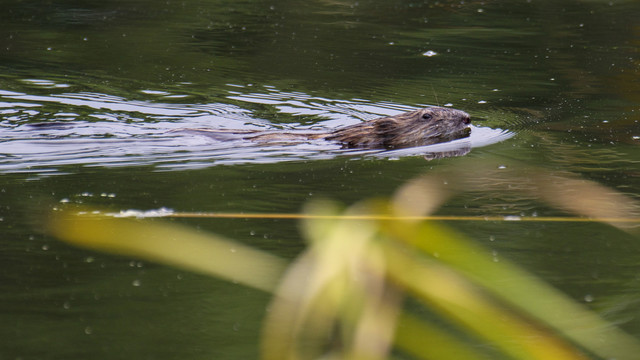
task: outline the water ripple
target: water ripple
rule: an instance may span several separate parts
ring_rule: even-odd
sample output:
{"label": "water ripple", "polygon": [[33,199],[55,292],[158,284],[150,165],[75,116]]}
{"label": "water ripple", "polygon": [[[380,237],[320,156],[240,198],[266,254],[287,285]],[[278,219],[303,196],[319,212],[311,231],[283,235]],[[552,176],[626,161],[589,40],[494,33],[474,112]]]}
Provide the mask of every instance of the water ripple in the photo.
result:
{"label": "water ripple", "polygon": [[[343,149],[338,145],[321,141],[295,144],[257,144],[246,141],[222,142],[205,137],[171,131],[182,128],[273,129],[279,128],[314,129],[331,129],[386,115],[391,115],[410,110],[416,107],[382,102],[375,103],[360,99],[345,100],[324,98],[298,92],[284,92],[271,87],[243,92],[244,86],[230,86],[227,97],[230,103],[188,104],[133,100],[111,95],[89,92],[37,95],[0,90],[0,172],[34,172],[42,174],[61,173],[70,165],[116,167],[114,166],[155,165],[158,169],[172,170],[244,163],[268,163],[332,158],[341,155],[386,157],[423,156],[428,154],[457,152],[460,156],[473,147],[484,146],[501,141],[514,135],[506,131],[474,126],[471,137],[448,143],[393,151]],[[271,119],[261,119],[250,109],[256,105],[269,107],[277,116]],[[38,81],[50,88],[63,89],[50,82]],[[283,115],[295,121],[286,123],[278,120]],[[154,91],[151,95],[164,95]]]}

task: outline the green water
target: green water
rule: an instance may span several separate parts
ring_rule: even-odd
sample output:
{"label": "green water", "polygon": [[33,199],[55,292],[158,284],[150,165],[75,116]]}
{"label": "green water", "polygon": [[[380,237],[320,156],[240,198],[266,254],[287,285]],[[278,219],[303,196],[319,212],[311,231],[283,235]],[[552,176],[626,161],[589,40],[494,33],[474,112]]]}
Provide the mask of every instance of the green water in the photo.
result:
{"label": "green water", "polygon": [[[169,208],[175,211],[297,213],[310,199],[333,198],[348,204],[367,198],[391,195],[401,184],[418,175],[481,164],[489,180],[506,168],[534,166],[591,180],[640,201],[640,5],[633,1],[271,1],[137,1],[5,1],[0,16],[0,249],[0,359],[213,359],[256,358],[259,328],[269,298],[266,294],[165,266],[68,247],[42,232],[42,214],[62,202],[79,203],[116,210]],[[500,257],[512,259],[636,336],[640,336],[638,238],[602,224],[458,222],[451,225]],[[178,128],[332,128],[421,106],[449,105],[469,112],[479,128],[496,130],[464,156],[427,161],[419,154],[357,153],[324,144],[272,147],[241,146],[234,148],[200,137],[168,132]],[[291,259],[304,248],[295,220],[173,220],[213,232]],[[515,183],[457,194],[437,214],[541,216],[567,215],[535,197],[512,190],[526,185]],[[29,124],[57,121],[72,127],[32,128]]]}

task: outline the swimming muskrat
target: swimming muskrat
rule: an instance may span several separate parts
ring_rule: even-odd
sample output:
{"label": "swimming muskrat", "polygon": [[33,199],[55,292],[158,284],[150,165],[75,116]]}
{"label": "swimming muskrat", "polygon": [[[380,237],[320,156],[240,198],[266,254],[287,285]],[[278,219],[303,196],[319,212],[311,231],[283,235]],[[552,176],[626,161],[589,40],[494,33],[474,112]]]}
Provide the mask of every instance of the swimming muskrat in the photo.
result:
{"label": "swimming muskrat", "polygon": [[449,141],[470,136],[470,116],[465,112],[454,109],[434,106],[407,112],[392,116],[387,116],[340,128],[332,131],[316,132],[241,130],[189,129],[180,130],[208,136],[217,140],[242,139],[258,142],[292,142],[321,139],[342,144],[344,147],[374,149],[378,148],[393,149],[427,145]]}

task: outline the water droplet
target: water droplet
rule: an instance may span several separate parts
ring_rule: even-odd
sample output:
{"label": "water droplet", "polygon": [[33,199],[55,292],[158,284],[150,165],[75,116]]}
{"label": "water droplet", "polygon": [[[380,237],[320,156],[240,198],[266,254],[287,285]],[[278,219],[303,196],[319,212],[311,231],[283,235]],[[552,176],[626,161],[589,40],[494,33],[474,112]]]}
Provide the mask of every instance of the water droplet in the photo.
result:
{"label": "water droplet", "polygon": [[584,297],[584,301],[588,303],[593,302],[594,298],[591,294],[586,294]]}
{"label": "water droplet", "polygon": [[495,262],[499,262],[498,253],[497,251],[493,250],[492,253],[492,261]]}
{"label": "water droplet", "polygon": [[430,50],[425,52],[421,55],[425,56],[430,57],[437,55],[437,52]]}
{"label": "water droplet", "polygon": [[85,334],[90,335],[93,333],[93,329],[91,327],[87,326],[84,330]]}
{"label": "water droplet", "polygon": [[141,281],[137,279],[133,281],[132,284],[134,287],[138,287],[141,286]]}

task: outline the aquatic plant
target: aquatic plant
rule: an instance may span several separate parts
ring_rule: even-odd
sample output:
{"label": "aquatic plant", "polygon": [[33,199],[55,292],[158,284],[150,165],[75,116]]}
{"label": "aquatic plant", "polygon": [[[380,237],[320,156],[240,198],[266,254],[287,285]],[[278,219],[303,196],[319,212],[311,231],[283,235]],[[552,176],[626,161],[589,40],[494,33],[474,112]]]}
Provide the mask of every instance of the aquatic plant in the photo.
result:
{"label": "aquatic plant", "polygon": [[[426,176],[412,181],[399,190],[391,201],[365,201],[344,209],[330,201],[310,203],[305,212],[294,217],[302,218],[304,236],[308,241],[308,248],[290,264],[273,255],[215,235],[204,235],[192,229],[155,220],[117,218],[106,212],[71,209],[54,211],[48,229],[57,237],[72,244],[97,250],[139,257],[207,274],[273,293],[273,299],[264,322],[261,351],[263,360],[313,358],[386,359],[397,351],[421,359],[488,359],[496,357],[527,360],[612,358],[633,359],[640,351],[640,342],[532,274],[505,259],[495,263],[490,252],[440,223],[425,219],[447,198],[441,178]],[[537,176],[545,179],[528,190],[560,207],[593,217],[603,217],[610,223],[625,227],[634,222],[623,219],[635,206],[632,200],[588,181],[537,172]],[[580,194],[580,201],[559,190],[567,187],[591,190]]]}

